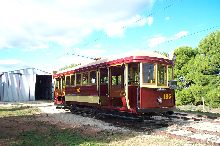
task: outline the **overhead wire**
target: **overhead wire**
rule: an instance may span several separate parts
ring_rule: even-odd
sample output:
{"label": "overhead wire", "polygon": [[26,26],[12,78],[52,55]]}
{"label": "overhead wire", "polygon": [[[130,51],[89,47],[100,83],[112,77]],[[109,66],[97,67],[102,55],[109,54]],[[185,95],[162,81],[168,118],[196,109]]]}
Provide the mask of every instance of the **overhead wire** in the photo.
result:
{"label": "overhead wire", "polygon": [[[154,15],[160,12],[160,11],[164,11],[169,8],[175,5],[176,1],[177,3],[177,0],[170,0],[169,3],[171,4],[168,4],[158,11],[153,11],[155,12],[151,11],[149,12],[146,17],[148,18],[149,17]],[[61,57],[67,55],[72,55],[80,57],[94,60],[98,60],[102,58],[100,57],[90,57],[83,55],[82,55],[75,53],[70,53],[68,52],[60,56]],[[106,34],[102,37],[98,37],[94,39],[94,40],[83,45],[81,45],[81,47],[85,47],[89,45],[102,39],[104,39],[108,37],[108,35]],[[138,19],[133,22],[137,23],[144,19],[145,17],[142,17]],[[125,29],[129,26],[124,25],[119,29]],[[183,0],[178,0],[178,1],[182,1]],[[166,2],[167,4],[168,0]]]}
{"label": "overhead wire", "polygon": [[[213,26],[211,27],[197,31],[180,37],[178,38],[170,39],[160,44],[175,42],[173,41],[175,41],[188,37],[193,36],[200,33],[213,29],[218,27],[220,26]],[[155,15],[160,12],[163,11],[164,11],[175,5],[177,1],[175,0],[169,1],[169,4],[168,4],[158,11],[152,11],[148,13],[146,17],[148,17]],[[67,55],[71,55],[84,58],[95,60],[98,60],[102,58],[100,57],[90,57],[85,55],[81,55],[77,53],[73,52],[75,53],[73,53],[68,52],[61,56]],[[108,37],[106,33],[104,36],[95,38],[94,40],[86,43],[87,44],[81,45],[81,47],[85,47],[104,38],[107,38]],[[142,17],[136,20],[135,19],[135,23],[137,23],[144,19],[145,17]],[[120,28],[122,29],[126,29],[128,26],[125,25]],[[180,1],[184,1],[182,0],[177,0]]]}
{"label": "overhead wire", "polygon": [[[200,33],[205,32],[212,29],[220,27],[217,25],[215,26],[214,26],[204,29],[197,31],[194,32],[180,37],[178,38],[171,39],[164,42],[159,45],[166,43],[170,43],[174,41],[175,41],[188,37],[196,35]],[[95,57],[97,58],[93,57],[89,57],[87,56],[74,53],[70,54],[72,55],[84,58],[95,60],[99,60],[102,58],[100,57]],[[66,54],[69,55],[69,53]]]}
{"label": "overhead wire", "polygon": [[[162,8],[156,11],[151,11],[147,13],[146,17],[143,17],[139,18],[133,22],[137,23],[147,17],[147,18],[151,16],[155,15],[160,12],[163,11],[164,11],[169,8],[173,6],[178,2],[176,1],[183,1],[181,0],[170,0],[170,2],[169,0],[170,4],[168,4]],[[109,36],[106,34],[102,37],[98,37],[93,40],[94,41],[89,42],[84,45],[82,45],[80,46],[85,47],[92,43],[96,42],[104,38],[106,38]],[[121,29],[125,29],[129,26],[128,25],[124,25],[119,28]],[[166,2],[167,4],[168,0]]]}
{"label": "overhead wire", "polygon": [[192,36],[206,31],[219,27],[217,24],[216,26],[214,26],[204,29],[191,33],[187,35],[184,35],[176,39],[171,39],[165,42],[163,43],[167,43],[166,42],[169,43],[176,40],[182,39],[186,37]]}
{"label": "overhead wire", "polygon": [[[168,40],[162,43],[162,44],[166,43],[170,43],[174,41],[176,41],[182,39],[186,37],[193,36],[200,33],[213,29],[219,26],[213,26],[211,27],[197,31],[186,35],[182,36],[178,38]],[[94,60],[98,60],[102,58],[100,57],[90,57],[83,55],[82,55],[75,53],[67,53],[64,55],[71,55],[80,57]],[[161,9],[159,10],[163,10],[163,11],[173,6],[174,4],[175,6],[176,0],[173,0],[168,2],[172,2],[171,3],[165,6]],[[83,45],[84,47],[94,42],[96,42],[100,40],[101,39],[103,39],[103,37],[99,37],[101,38],[97,38],[92,41],[87,43],[84,45]],[[151,11],[146,17],[149,17],[154,15],[160,12],[161,11],[154,11],[156,12]],[[144,19],[144,17],[138,19],[134,22],[136,23]],[[127,26],[125,25],[121,27],[121,29],[125,29]],[[107,37],[107,35],[103,35],[106,37]],[[183,0],[178,0],[181,1]]]}
{"label": "overhead wire", "polygon": [[[159,44],[160,45],[168,43],[172,43],[172,42],[186,38],[192,36],[199,34],[203,32],[205,32],[211,30],[215,28],[219,28],[220,26],[220,25],[215,25],[217,26],[214,26],[203,29],[193,32],[189,34],[184,35],[178,38],[176,38],[170,39]],[[159,50],[158,46],[157,48],[154,49]]]}
{"label": "overhead wire", "polygon": [[[100,57],[89,57],[87,56],[74,53],[70,54],[76,56],[89,59],[94,60],[100,60],[102,58]],[[68,55],[68,54],[67,53],[67,55]]]}

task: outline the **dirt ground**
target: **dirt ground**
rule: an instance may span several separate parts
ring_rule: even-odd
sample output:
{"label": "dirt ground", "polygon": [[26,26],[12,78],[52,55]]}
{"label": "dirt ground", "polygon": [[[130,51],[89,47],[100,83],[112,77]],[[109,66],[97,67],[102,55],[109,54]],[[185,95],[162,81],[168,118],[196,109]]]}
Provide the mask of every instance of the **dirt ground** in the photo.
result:
{"label": "dirt ground", "polygon": [[[83,125],[76,125],[60,123],[57,120],[55,124],[54,122],[56,121],[51,120],[51,123],[45,122],[49,119],[47,115],[35,115],[31,116],[11,117],[0,118],[0,122],[1,127],[0,130],[0,146],[4,146],[11,145],[17,141],[19,140],[19,136],[21,136],[23,132],[24,133],[30,131],[34,131],[42,134],[42,135],[46,134],[50,130],[47,128],[52,126],[49,124],[54,124],[58,125],[59,124],[58,128],[61,129],[71,129],[72,132],[77,133],[88,136],[92,138],[99,139],[100,139],[102,142],[104,138],[104,145],[114,145],[112,146],[119,145],[164,145],[184,145],[185,142],[180,140],[176,139],[170,140],[165,136],[138,135],[129,133],[123,133],[116,131],[102,131],[101,129],[94,127]],[[186,142],[190,145],[194,145],[195,144],[190,142]],[[197,145],[201,145],[203,144],[199,144]],[[39,121],[40,118],[40,123]],[[20,145],[22,144],[17,144]],[[56,144],[59,145],[61,144]]]}
{"label": "dirt ground", "polygon": [[[185,132],[194,126],[194,130],[204,132],[208,134],[214,134],[205,129],[200,129],[196,130],[198,127],[198,124],[203,124],[198,128],[204,127],[204,123],[192,123],[182,126],[174,125],[177,127],[167,127],[167,133],[165,129],[164,132],[167,134],[156,134],[136,133],[125,128],[115,126],[96,119],[74,115],[67,111],[60,109],[56,109],[51,102],[33,102],[29,103],[14,103],[10,104],[6,103],[0,103],[0,146],[14,145],[12,143],[18,141],[20,136],[25,132],[34,131],[43,135],[49,136],[54,133],[50,133],[50,129],[56,128],[61,129],[71,129],[72,133],[77,133],[81,135],[85,135],[93,139],[97,139],[106,144],[103,145],[200,145],[212,145],[212,143],[207,143],[195,141],[192,141],[192,138],[190,139],[185,138],[186,135],[178,138],[172,138],[166,135],[168,134],[172,134],[175,130],[175,134],[181,131],[176,130],[181,130]],[[216,127],[212,127],[215,135],[220,136],[219,132],[220,128],[217,123]],[[192,133],[190,136],[194,136]],[[54,145],[60,145],[59,143]],[[211,123],[206,123],[209,125]],[[203,137],[207,135],[202,135]],[[186,127],[183,129],[184,126]]]}
{"label": "dirt ground", "polygon": [[41,118],[42,120],[42,117],[46,118],[46,116],[44,115],[35,115],[33,116],[11,117],[1,118],[0,121],[1,128],[0,129],[0,146],[5,146],[13,144],[13,140],[15,143],[18,139],[18,137],[22,135],[22,133],[33,131],[35,131],[35,133],[39,133],[43,135],[47,133],[49,133],[51,127],[57,128],[60,129],[71,129],[72,132],[75,132],[81,135],[85,135],[91,137],[95,137],[97,138],[101,132],[101,131],[91,127],[87,126],[79,126],[71,127],[67,124],[61,124],[58,126],[50,123],[37,120],[35,119]]}
{"label": "dirt ground", "polygon": [[19,137],[21,137],[23,133],[28,132],[32,132],[39,133],[43,135],[52,134],[50,131],[51,128],[63,130],[64,129],[70,129],[72,133],[76,133],[80,135],[100,140],[102,143],[102,139],[108,139],[108,135],[112,135],[114,131],[116,133],[121,131],[120,129],[98,120],[85,117],[77,116],[79,115],[74,115],[61,109],[56,109],[53,103],[43,102],[31,102],[29,103],[0,103],[0,146],[17,145],[15,141],[19,141]]}
{"label": "dirt ground", "polygon": [[47,127],[40,125],[42,126],[38,126],[38,122],[34,121],[36,120],[36,117],[34,116],[25,116],[19,117],[16,116],[12,117],[5,117],[0,119],[0,126],[1,124],[0,133],[0,145],[4,146],[5,145],[9,145],[11,140],[15,140],[13,138],[17,137],[19,134],[26,131],[35,130],[43,131],[47,129]]}

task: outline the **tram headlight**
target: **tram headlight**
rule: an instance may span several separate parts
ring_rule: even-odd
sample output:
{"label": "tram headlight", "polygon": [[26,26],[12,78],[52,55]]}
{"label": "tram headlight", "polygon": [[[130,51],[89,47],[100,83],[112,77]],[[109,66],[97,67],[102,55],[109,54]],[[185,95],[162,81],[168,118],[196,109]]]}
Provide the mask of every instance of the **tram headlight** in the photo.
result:
{"label": "tram headlight", "polygon": [[162,98],[160,96],[157,98],[157,101],[160,105],[162,102]]}

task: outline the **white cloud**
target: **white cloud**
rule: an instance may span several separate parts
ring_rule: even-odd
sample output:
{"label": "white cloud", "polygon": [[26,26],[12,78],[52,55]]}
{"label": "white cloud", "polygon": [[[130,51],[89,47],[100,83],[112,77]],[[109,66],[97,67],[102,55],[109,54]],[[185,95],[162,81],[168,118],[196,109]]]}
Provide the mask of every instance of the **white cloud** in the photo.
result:
{"label": "white cloud", "polygon": [[105,32],[106,30],[107,35],[111,37],[115,36],[119,36],[122,37],[124,33],[123,25],[124,26],[122,23],[121,25],[116,23],[111,23],[113,24],[110,24],[107,26]]}
{"label": "white cloud", "polygon": [[156,36],[154,37],[149,39],[148,42],[148,47],[152,48],[158,46],[160,44],[165,42],[166,41],[166,37],[162,36]]}
{"label": "white cloud", "polygon": [[188,35],[188,31],[181,31],[176,34],[175,35],[175,39],[178,39],[187,35]]}
{"label": "white cloud", "polygon": [[87,56],[97,57],[102,56],[102,53],[103,55],[106,51],[102,49],[88,49],[86,50],[80,50],[81,53],[86,55]]}
{"label": "white cloud", "polygon": [[164,20],[169,21],[170,19],[170,17],[168,16],[164,18],[166,19]]}
{"label": "white cloud", "polygon": [[12,71],[25,68],[30,67],[26,65],[25,65],[23,61],[22,60],[14,59],[0,59],[0,72],[3,72]]}
{"label": "white cloud", "polygon": [[150,27],[153,23],[153,17],[148,17],[147,19],[147,23]]}
{"label": "white cloud", "polygon": [[[153,5],[155,0],[137,0],[133,1],[121,0],[114,0],[110,1],[96,0],[91,1],[83,0],[78,1],[66,0],[41,1],[37,0],[0,0],[0,49],[9,48],[22,48],[26,51],[27,50],[45,49],[48,48],[48,43],[53,42],[59,45],[63,48],[71,47],[80,42],[94,31],[104,31],[110,36],[123,36],[125,29],[121,29],[122,26],[133,27],[147,25],[152,25],[153,21],[153,17],[143,18],[136,13],[140,8],[150,9]],[[138,19],[141,18],[140,22],[135,22],[134,20]]]}
{"label": "white cloud", "polygon": [[65,55],[61,55],[58,59],[57,57],[57,64],[53,65],[55,66],[50,66],[49,68],[50,71],[54,70],[58,70],[63,67],[67,65],[69,65],[73,63],[77,64],[82,63],[88,63],[94,61],[94,60],[90,58],[96,58],[103,57],[103,54],[106,53],[105,50],[98,48],[101,46],[98,44],[93,47],[97,49],[89,49],[83,50],[79,48],[70,49],[66,49],[66,53],[67,52],[69,53]]}
{"label": "white cloud", "polygon": [[106,32],[108,36],[112,37],[113,36],[117,36],[122,37],[124,33],[125,29],[126,28],[139,26],[143,26],[146,25],[151,26],[153,23],[153,17],[149,17],[145,18],[140,16],[141,15],[137,15],[133,17],[126,20],[115,22],[108,24],[106,28],[105,29]]}
{"label": "white cloud", "polygon": [[0,65],[14,65],[24,63],[20,60],[14,59],[3,59],[1,60],[0,61]]}
{"label": "white cloud", "polygon": [[161,35],[155,36],[149,39],[148,38],[147,44],[148,42],[148,47],[153,48],[165,42],[177,40],[183,37],[188,35],[188,31],[182,30],[184,31],[181,31],[171,36],[165,36]]}

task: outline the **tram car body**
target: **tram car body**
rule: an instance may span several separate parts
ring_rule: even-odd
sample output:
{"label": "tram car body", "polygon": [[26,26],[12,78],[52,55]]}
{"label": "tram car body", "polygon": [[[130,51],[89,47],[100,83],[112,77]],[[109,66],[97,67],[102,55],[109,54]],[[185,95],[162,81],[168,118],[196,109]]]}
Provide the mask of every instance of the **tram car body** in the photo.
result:
{"label": "tram car body", "polygon": [[168,81],[169,76],[171,75],[173,64],[172,60],[164,56],[154,52],[140,52],[122,57],[103,59],[62,71],[53,75],[55,81],[54,102],[57,105],[62,105],[66,107],[85,106],[92,106],[101,109],[113,110],[137,114],[162,113],[171,113],[175,108],[175,93],[173,88],[176,82],[172,80]]}

